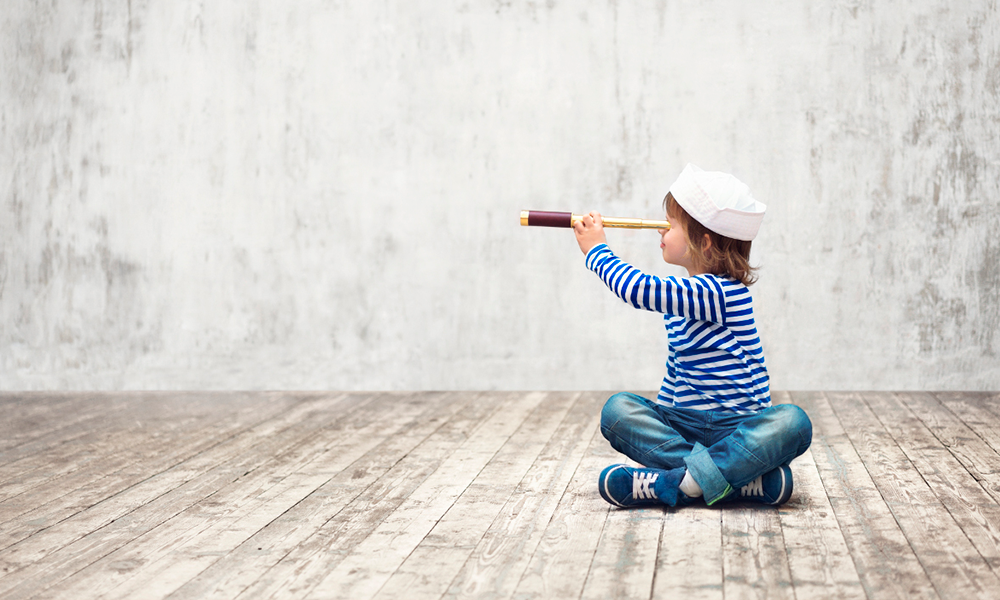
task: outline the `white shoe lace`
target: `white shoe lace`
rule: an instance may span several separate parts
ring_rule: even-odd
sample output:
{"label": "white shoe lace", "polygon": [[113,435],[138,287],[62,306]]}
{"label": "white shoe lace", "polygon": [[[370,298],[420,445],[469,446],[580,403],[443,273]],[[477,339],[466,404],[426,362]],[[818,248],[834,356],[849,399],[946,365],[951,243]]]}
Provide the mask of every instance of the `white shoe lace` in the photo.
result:
{"label": "white shoe lace", "polygon": [[658,477],[659,473],[644,472],[633,472],[633,488],[632,495],[634,499],[659,499],[654,491],[650,486],[655,483]]}
{"label": "white shoe lace", "polygon": [[762,475],[761,475],[748,484],[742,487],[740,491],[741,497],[748,496],[763,496],[764,494],[763,490]]}

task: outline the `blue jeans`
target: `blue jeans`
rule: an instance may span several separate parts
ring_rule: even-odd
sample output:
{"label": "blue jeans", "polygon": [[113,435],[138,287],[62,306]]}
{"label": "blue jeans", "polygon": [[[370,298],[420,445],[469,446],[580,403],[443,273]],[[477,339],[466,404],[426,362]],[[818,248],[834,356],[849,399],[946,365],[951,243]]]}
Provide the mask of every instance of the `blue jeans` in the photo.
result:
{"label": "blue jeans", "polygon": [[726,412],[676,408],[662,405],[632,393],[620,393],[609,398],[601,413],[601,431],[615,449],[646,467],[667,470],[686,469],[702,489],[705,500],[709,505],[728,497],[761,475],[788,463],[808,449],[812,436],[811,421],[802,409],[793,405],[775,405],[749,415],[739,415]]}

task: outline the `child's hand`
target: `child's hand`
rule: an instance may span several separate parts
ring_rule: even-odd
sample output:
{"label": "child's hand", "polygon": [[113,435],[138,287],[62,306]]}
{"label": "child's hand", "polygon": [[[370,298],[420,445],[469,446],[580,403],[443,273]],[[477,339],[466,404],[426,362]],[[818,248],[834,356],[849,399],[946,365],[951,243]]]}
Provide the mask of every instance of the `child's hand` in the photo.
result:
{"label": "child's hand", "polygon": [[574,225],[575,234],[581,251],[586,254],[595,246],[606,242],[606,237],[604,232],[602,215],[596,211],[591,211],[588,215],[584,215],[581,220]]}

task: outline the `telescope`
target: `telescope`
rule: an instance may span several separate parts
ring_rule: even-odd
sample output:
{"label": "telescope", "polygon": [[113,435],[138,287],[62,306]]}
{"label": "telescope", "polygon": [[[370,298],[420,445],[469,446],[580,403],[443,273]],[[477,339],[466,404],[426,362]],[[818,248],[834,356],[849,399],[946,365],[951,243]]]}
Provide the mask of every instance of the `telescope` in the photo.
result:
{"label": "telescope", "polygon": [[[520,216],[521,226],[537,226],[548,227],[571,228],[585,216],[566,212],[559,212],[528,210],[522,210]],[[602,217],[603,227],[637,229],[670,229],[670,222],[663,220],[654,220],[630,218]]]}

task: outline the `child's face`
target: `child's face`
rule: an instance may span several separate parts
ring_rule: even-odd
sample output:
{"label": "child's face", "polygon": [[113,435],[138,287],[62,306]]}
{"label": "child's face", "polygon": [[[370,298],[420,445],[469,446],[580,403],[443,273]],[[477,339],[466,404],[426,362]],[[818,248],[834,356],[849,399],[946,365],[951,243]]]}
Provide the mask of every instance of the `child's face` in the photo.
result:
{"label": "child's face", "polygon": [[669,230],[659,229],[661,240],[660,246],[662,251],[662,255],[665,262],[683,267],[692,275],[694,267],[688,247],[689,243],[687,233],[680,220],[668,212],[667,219],[671,226]]}

